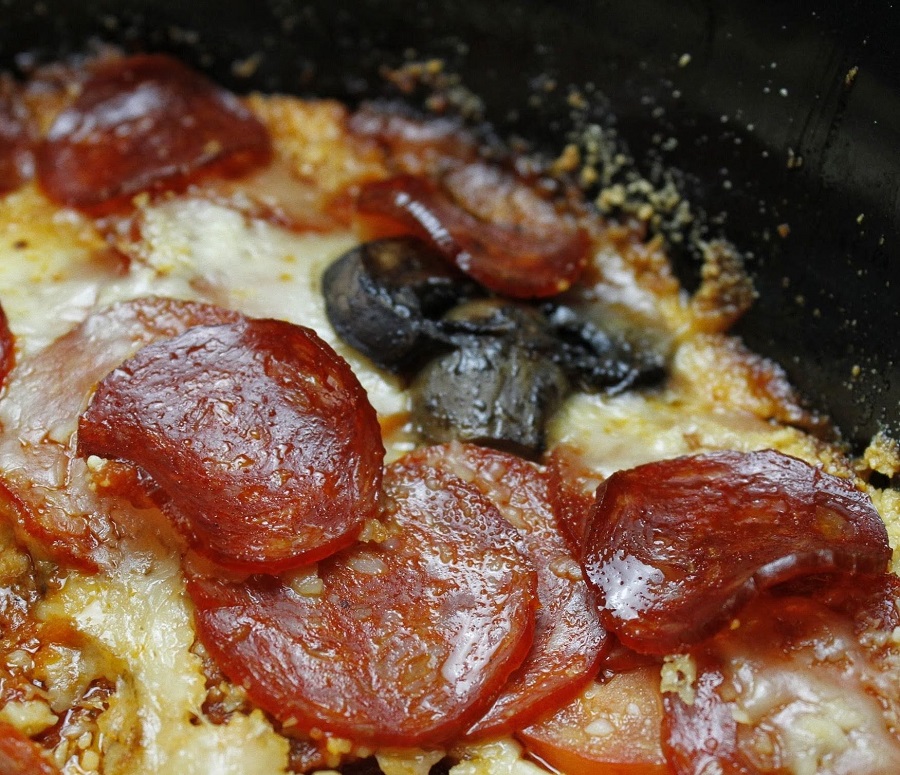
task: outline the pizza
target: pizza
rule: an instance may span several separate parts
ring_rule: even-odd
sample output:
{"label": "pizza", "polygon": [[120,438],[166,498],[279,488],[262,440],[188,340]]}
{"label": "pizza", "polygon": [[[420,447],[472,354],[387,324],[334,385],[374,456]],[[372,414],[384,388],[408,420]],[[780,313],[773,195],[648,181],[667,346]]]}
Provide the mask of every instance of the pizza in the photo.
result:
{"label": "pizza", "polygon": [[729,330],[755,296],[737,252],[725,242],[704,243],[702,281],[692,294],[679,285],[649,212],[604,212],[573,183],[573,168],[510,152],[450,116],[424,117],[396,104],[347,105],[280,95],[235,96],[169,56],[104,54],[35,70],[26,81],[0,81],[0,773],[353,773],[482,775],[560,773],[892,773],[900,771],[900,560],[900,494],[886,484],[900,472],[897,442],[878,436],[858,460],[841,447],[827,419],[807,408],[778,365],[748,350]]}

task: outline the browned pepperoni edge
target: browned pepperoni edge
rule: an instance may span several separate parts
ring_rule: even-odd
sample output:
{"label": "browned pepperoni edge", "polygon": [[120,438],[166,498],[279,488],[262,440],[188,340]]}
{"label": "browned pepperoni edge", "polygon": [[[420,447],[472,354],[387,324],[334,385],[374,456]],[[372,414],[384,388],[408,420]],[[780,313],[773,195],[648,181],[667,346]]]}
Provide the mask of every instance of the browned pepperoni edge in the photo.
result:
{"label": "browned pepperoni edge", "polygon": [[516,549],[517,534],[478,491],[447,472],[412,463],[389,466],[384,481],[383,533],[378,540],[360,543],[319,564],[320,590],[304,593],[273,577],[251,577],[245,584],[231,584],[215,578],[192,577],[187,588],[195,604],[198,636],[231,681],[245,686],[251,698],[285,725],[306,732],[316,729],[361,743],[382,746],[428,746],[454,738],[485,712],[530,648],[536,607],[536,574]]}
{"label": "browned pepperoni edge", "polygon": [[367,183],[362,186],[356,204],[359,215],[372,218],[368,225],[376,232],[383,231],[382,237],[406,231],[427,240],[461,270],[489,289],[512,297],[533,298],[554,296],[567,289],[581,273],[587,261],[589,242],[587,235],[580,229],[561,229],[551,233],[531,234],[522,229],[480,220],[455,203],[429,179],[409,175],[402,175],[386,180]]}
{"label": "browned pepperoni edge", "polygon": [[[7,509],[19,525],[55,560],[91,572],[114,561],[117,529],[110,514],[124,508],[132,510],[129,504],[101,496],[92,488],[85,462],[76,456],[74,446],[68,440],[51,438],[52,429],[75,427],[78,417],[98,381],[147,343],[179,334],[191,326],[236,320],[237,313],[209,305],[150,297],[117,304],[94,313],[70,331],[33,356],[23,359],[10,374],[8,388],[3,400],[8,423],[0,443],[0,478],[5,486]],[[61,482],[60,471],[66,472]]]}
{"label": "browned pepperoni edge", "polygon": [[0,721],[0,775],[60,775],[60,770],[44,756],[40,747],[16,728],[4,721]]}
{"label": "browned pepperoni edge", "polygon": [[201,554],[233,570],[274,573],[321,559],[352,543],[366,519],[375,515],[384,453],[376,414],[349,365],[310,329],[279,320],[242,319],[226,325],[195,327],[174,338],[148,346],[102,380],[79,422],[79,453],[127,461],[145,470],[169,497],[165,508]]}
{"label": "browned pepperoni edge", "polygon": [[15,364],[15,339],[10,329],[7,317],[1,305],[0,307],[0,389],[5,385],[10,372],[13,368]]}
{"label": "browned pepperoni edge", "polygon": [[30,176],[33,166],[33,152],[34,138],[27,110],[18,95],[14,82],[0,73],[0,195],[15,189]]}
{"label": "browned pepperoni edge", "polygon": [[240,174],[267,163],[271,157],[271,142],[265,127],[238,98],[173,58],[157,54],[107,60],[96,66],[72,104],[57,116],[37,154],[37,177],[49,197],[60,203],[89,210],[121,202],[142,191],[181,188],[197,172],[213,170],[226,176]]}
{"label": "browned pepperoni edge", "polygon": [[757,591],[791,579],[817,573],[852,574],[884,571],[891,556],[886,530],[870,499],[849,481],[832,476],[804,462],[771,450],[747,453],[725,452],[662,461],[615,473],[598,489],[584,559],[585,574],[601,593],[603,621],[626,646],[643,653],[671,654],[714,633]]}
{"label": "browned pepperoni edge", "polygon": [[599,620],[593,592],[589,589],[558,528],[546,472],[538,466],[511,454],[469,444],[452,443],[434,447],[420,448],[406,458],[455,473],[480,491],[519,532],[520,549],[537,570],[539,608],[537,613],[534,643],[525,661],[511,676],[503,692],[488,712],[468,730],[467,737],[478,738],[507,734],[525,726],[542,713],[556,709],[572,699],[595,673],[607,645],[606,632]]}

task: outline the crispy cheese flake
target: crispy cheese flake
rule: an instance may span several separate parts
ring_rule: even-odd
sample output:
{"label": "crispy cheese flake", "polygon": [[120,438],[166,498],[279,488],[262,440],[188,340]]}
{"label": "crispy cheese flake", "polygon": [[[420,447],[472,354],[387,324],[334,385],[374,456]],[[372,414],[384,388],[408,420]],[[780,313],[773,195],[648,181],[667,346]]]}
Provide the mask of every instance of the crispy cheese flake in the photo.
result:
{"label": "crispy cheese flake", "polygon": [[696,665],[692,657],[687,654],[666,656],[661,671],[660,690],[664,693],[676,693],[686,705],[693,705],[695,698],[695,684],[697,676]]}

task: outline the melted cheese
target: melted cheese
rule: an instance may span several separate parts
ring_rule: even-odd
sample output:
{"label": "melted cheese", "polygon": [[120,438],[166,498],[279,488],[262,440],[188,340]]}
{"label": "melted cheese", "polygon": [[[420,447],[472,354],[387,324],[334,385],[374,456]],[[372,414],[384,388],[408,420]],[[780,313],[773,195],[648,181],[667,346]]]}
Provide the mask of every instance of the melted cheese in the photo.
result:
{"label": "melted cheese", "polygon": [[522,747],[512,740],[500,740],[488,743],[458,748],[454,753],[461,759],[460,763],[450,769],[451,775],[540,775],[546,771],[532,763],[522,758]]}
{"label": "melted cheese", "polygon": [[247,716],[236,714],[223,726],[204,721],[201,707],[207,693],[199,657],[191,652],[195,634],[178,558],[159,545],[150,549],[133,547],[123,565],[107,576],[92,576],[70,573],[63,588],[43,601],[37,613],[44,620],[59,618],[74,621],[81,631],[98,640],[124,661],[127,672],[121,676],[116,700],[101,718],[104,750],[120,767],[105,766],[103,772],[148,772],[196,775],[212,773],[274,775],[285,772],[288,742],[273,732],[271,725],[258,710]]}
{"label": "melted cheese", "polygon": [[116,276],[115,261],[107,257],[104,242],[89,220],[71,211],[61,211],[46,200],[32,183],[0,200],[0,298],[21,352],[28,353],[38,350],[79,322],[96,303],[104,286]]}
{"label": "melted cheese", "polygon": [[[724,656],[736,698],[732,710],[735,720],[747,730],[741,733],[761,762],[775,763],[798,775],[852,775],[857,772],[884,775],[900,771],[900,745],[886,723],[882,705],[868,688],[885,679],[881,671],[872,670],[860,644],[847,623],[835,621],[827,633],[815,632],[808,641],[795,646],[788,657],[758,661],[744,647]],[[884,696],[891,697],[895,693],[889,689]]]}
{"label": "melted cheese", "polygon": [[605,477],[619,470],[666,458],[721,449],[745,451],[772,448],[814,462],[819,462],[821,445],[798,430],[765,422],[750,413],[723,407],[701,397],[667,391],[656,393],[631,393],[614,396],[576,394],[568,400],[549,428],[550,445],[567,444],[577,448],[587,466]]}

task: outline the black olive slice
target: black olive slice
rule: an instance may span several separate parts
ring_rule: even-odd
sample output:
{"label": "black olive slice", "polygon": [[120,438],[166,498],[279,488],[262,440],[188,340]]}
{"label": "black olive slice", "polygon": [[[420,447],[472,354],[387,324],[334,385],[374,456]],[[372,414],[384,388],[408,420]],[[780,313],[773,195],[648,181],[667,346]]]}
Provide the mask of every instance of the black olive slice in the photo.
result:
{"label": "black olive slice", "polygon": [[552,352],[553,359],[572,380],[576,388],[588,392],[601,390],[608,394],[618,394],[637,384],[652,384],[661,380],[665,373],[665,358],[659,350],[651,347],[635,347],[620,336],[614,336],[569,307],[558,305],[544,307],[548,328],[558,345]]}
{"label": "black olive slice", "polygon": [[434,346],[442,341],[442,335],[434,322],[461,300],[481,293],[477,285],[466,278],[425,243],[413,238],[397,238],[369,242],[353,248],[330,265],[323,275],[322,286],[327,316],[341,339],[371,359],[379,366],[398,373],[413,371],[426,357],[434,354]]}
{"label": "black olive slice", "polygon": [[442,442],[454,439],[487,445],[528,457],[536,457],[544,448],[544,428],[549,417],[558,407],[570,388],[565,373],[550,359],[506,337],[471,337],[466,345],[434,359],[419,374],[412,385],[413,420],[419,432],[430,441]]}
{"label": "black olive slice", "polygon": [[451,309],[438,324],[444,339],[458,346],[466,346],[475,337],[499,337],[514,341],[528,350],[539,353],[548,353],[555,349],[558,343],[545,318],[539,308],[496,298],[486,298],[466,302]]}
{"label": "black olive slice", "polygon": [[636,384],[650,384],[664,377],[664,358],[660,351],[651,347],[635,347],[622,336],[611,334],[570,307],[549,303],[538,307],[496,299],[484,299],[467,302],[451,310],[439,325],[446,340],[463,347],[472,336],[506,337],[530,351],[544,355],[560,366],[572,382],[574,388],[587,392],[602,391],[608,394],[617,394]]}

